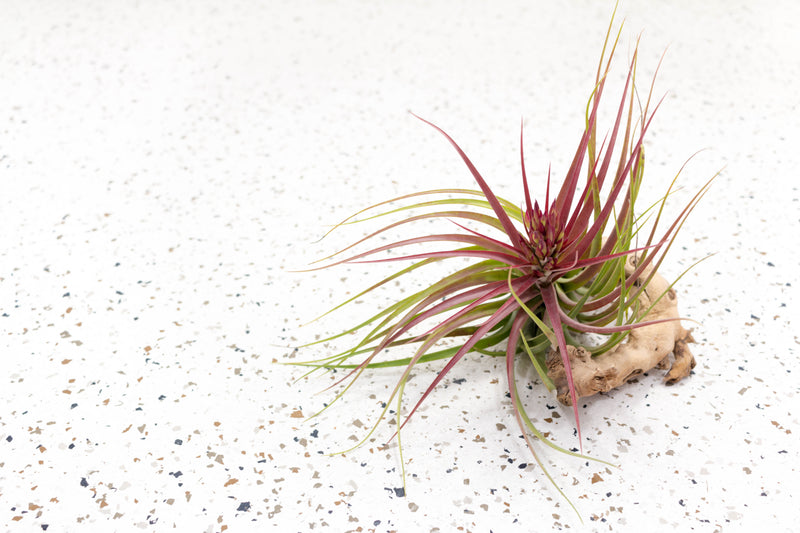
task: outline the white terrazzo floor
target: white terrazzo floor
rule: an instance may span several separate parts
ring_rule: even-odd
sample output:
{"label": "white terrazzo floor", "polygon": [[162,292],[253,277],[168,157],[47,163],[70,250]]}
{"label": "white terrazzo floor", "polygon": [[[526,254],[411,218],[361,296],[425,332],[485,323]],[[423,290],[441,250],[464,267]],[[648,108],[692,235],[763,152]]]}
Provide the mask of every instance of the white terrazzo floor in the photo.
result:
{"label": "white terrazzo floor", "polygon": [[[674,209],[721,166],[724,172],[685,228],[663,271],[671,277],[710,252],[717,254],[690,271],[678,286],[682,314],[694,318],[698,365],[692,378],[668,389],[654,372],[619,390],[580,402],[585,452],[622,465],[619,470],[543,451],[549,470],[582,514],[584,525],[534,465],[514,423],[501,361],[470,355],[455,368],[402,434],[408,484],[403,495],[396,441],[383,448],[392,428],[382,425],[365,446],[344,456],[328,456],[362,437],[399,370],[369,373],[343,400],[318,418],[308,419],[332,397],[327,376],[294,382],[303,372],[274,362],[332,354],[334,344],[294,351],[293,347],[333,332],[401,293],[397,286],[311,325],[299,326],[388,270],[353,266],[306,274],[289,273],[365,234],[358,226],[316,243],[328,225],[369,204],[418,189],[473,186],[470,176],[444,139],[405,113],[409,108],[449,130],[500,194],[521,201],[517,150],[519,118],[525,117],[529,176],[540,185],[549,163],[560,177],[575,148],[612,2],[451,2],[436,2],[55,2],[5,2],[0,27],[0,529],[6,531],[357,531],[362,532],[695,531],[793,531],[799,522],[798,324],[800,105],[800,3],[789,1],[623,1],[618,12],[626,18],[617,73],[642,30],[640,71],[644,80],[669,45],[655,92],[668,92],[647,142],[649,197],[655,200],[689,155],[705,147],[684,172]],[[541,428],[567,447],[577,446],[572,415],[535,383],[525,398]],[[410,399],[427,385],[438,367],[419,369],[406,391]]]}

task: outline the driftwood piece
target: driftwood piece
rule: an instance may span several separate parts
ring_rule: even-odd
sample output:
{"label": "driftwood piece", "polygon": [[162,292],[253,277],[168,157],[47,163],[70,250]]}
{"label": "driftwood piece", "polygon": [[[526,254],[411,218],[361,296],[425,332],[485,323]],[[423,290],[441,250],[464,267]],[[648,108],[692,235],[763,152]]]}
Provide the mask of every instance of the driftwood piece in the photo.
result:
{"label": "driftwood piece", "polygon": [[[595,357],[583,347],[567,346],[577,398],[586,397],[618,387],[655,367],[662,369],[670,368],[664,379],[666,384],[671,385],[689,375],[696,363],[687,344],[694,342],[690,331],[683,328],[679,319],[633,329],[624,342],[608,352]],[[547,356],[548,373],[556,387],[558,400],[564,405],[572,405],[563,363],[559,351],[551,349]],[[676,292],[670,288],[642,320],[648,321],[669,318],[679,318]],[[645,310],[668,288],[670,284],[657,272],[639,298],[641,309]],[[630,275],[635,267],[636,258],[631,258],[626,265],[626,272]],[[650,269],[645,269],[642,280],[650,274]]]}

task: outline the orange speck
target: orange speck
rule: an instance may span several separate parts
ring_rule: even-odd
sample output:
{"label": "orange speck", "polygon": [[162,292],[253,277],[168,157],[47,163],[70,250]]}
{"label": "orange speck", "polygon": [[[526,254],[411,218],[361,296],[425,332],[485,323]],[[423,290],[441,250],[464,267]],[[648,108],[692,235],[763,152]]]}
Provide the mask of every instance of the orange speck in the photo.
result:
{"label": "orange speck", "polygon": [[298,410],[293,411],[290,416],[290,417],[295,418],[303,418],[303,414],[301,410],[298,409]]}
{"label": "orange speck", "polygon": [[225,487],[229,486],[238,482],[238,479],[234,478],[230,478],[224,485]]}
{"label": "orange speck", "polygon": [[61,363],[63,365],[65,365],[71,362],[71,359],[63,359]]}

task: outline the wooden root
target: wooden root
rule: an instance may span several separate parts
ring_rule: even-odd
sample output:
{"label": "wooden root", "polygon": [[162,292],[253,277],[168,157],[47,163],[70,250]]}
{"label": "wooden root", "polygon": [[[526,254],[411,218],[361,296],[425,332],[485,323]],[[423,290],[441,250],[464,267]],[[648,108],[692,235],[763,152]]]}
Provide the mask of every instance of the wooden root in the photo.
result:
{"label": "wooden root", "polygon": [[[684,328],[678,320],[632,329],[625,341],[606,353],[594,357],[583,347],[567,346],[577,398],[586,397],[601,392],[606,392],[627,382],[655,367],[669,370],[664,379],[666,384],[671,385],[688,376],[696,364],[688,344],[694,342],[690,331]],[[563,405],[571,405],[570,394],[562,359],[557,350],[550,349],[546,359],[548,372],[557,389],[557,398]],[[679,318],[676,292],[670,288],[642,320],[656,320],[668,318]],[[669,287],[669,283],[657,272],[639,298],[642,309],[647,309],[652,303],[651,298],[657,298]],[[626,266],[626,272],[630,275],[635,267],[635,258],[631,258]],[[645,269],[642,280],[650,274],[650,269]]]}

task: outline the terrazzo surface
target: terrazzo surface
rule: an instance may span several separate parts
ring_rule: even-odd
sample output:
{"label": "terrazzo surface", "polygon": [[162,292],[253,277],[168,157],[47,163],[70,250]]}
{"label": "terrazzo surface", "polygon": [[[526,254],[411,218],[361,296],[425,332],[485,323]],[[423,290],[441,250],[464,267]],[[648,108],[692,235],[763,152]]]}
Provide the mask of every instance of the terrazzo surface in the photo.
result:
{"label": "terrazzo surface", "polygon": [[[677,531],[792,531],[798,522],[798,266],[800,100],[796,1],[622,2],[618,13],[626,18],[616,73],[620,74],[637,35],[642,32],[640,71],[645,80],[668,46],[655,91],[666,95],[647,140],[649,199],[656,200],[686,159],[701,148],[682,174],[671,214],[719,169],[725,169],[673,246],[663,272],[673,278],[703,256],[715,254],[689,271],[678,284],[681,313],[692,318],[698,363],[691,378],[667,388],[655,371],[620,389],[579,402],[586,453],[622,466],[614,468],[541,450],[550,473],[579,509],[583,524],[535,465],[513,419],[502,361],[472,354],[455,367],[403,432],[406,489],[392,425],[381,425],[362,448],[334,456],[364,437],[400,373],[392,369],[367,373],[342,400],[312,419],[333,396],[331,375],[300,379],[303,370],[280,363],[322,357],[348,345],[345,341],[297,349],[300,345],[331,334],[425,282],[392,286],[309,325],[311,319],[387,274],[389,268],[354,265],[304,274],[292,273],[376,228],[352,226],[317,243],[330,225],[366,205],[423,188],[473,188],[470,176],[444,139],[406,113],[408,108],[448,129],[502,197],[519,199],[518,126],[524,117],[528,171],[538,193],[549,164],[559,177],[576,147],[612,2],[603,2],[362,2],[76,2],[4,3],[0,29],[0,365],[0,529],[8,531],[338,531],[378,532]],[[558,405],[521,361],[516,371],[531,379],[523,398],[541,429],[567,448],[577,447],[572,411]],[[405,396],[420,395],[441,365],[415,371]]]}

